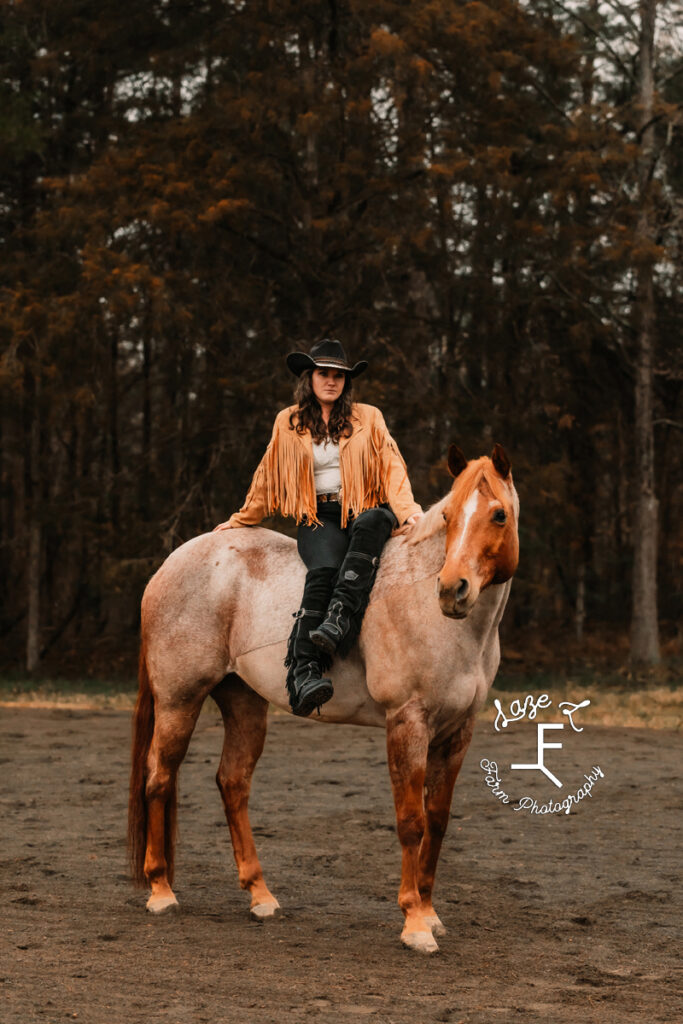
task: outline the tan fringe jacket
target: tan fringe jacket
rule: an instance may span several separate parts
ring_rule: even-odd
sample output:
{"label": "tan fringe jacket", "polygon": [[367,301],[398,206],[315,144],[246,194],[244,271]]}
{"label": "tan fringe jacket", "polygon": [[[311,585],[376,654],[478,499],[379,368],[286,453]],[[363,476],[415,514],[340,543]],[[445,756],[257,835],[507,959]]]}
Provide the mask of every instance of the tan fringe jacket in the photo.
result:
{"label": "tan fringe jacket", "polygon": [[[354,403],[352,407],[353,432],[350,437],[339,439],[340,454],[342,527],[347,524],[349,511],[356,515],[387,501],[400,524],[422,509],[414,500],[405,464],[379,410],[367,404]],[[307,429],[302,435],[290,427],[289,418],[298,406],[292,406],[278,413],[268,448],[255,473],[243,507],[228,520],[231,527],[257,525],[265,517],[279,511],[283,516],[293,516],[298,522],[318,523],[311,433]]]}

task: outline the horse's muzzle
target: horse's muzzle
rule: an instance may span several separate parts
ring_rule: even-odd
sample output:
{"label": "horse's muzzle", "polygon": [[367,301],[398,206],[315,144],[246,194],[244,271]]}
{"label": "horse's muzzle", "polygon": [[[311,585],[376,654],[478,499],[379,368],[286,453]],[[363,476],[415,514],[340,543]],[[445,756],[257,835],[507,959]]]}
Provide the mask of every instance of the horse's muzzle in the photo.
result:
{"label": "horse's muzzle", "polygon": [[439,578],[437,586],[438,597],[441,611],[445,616],[457,619],[466,618],[476,601],[476,594],[472,592],[469,580],[461,577],[452,584],[444,585]]}

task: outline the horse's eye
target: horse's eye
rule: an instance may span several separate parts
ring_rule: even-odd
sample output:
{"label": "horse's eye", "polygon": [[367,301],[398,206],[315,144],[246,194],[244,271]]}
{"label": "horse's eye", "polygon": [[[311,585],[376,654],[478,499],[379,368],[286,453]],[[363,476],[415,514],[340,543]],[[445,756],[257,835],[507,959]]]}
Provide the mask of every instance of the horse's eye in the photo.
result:
{"label": "horse's eye", "polygon": [[447,516],[445,512],[442,512],[442,516],[444,521],[446,522],[447,520]]}
{"label": "horse's eye", "polygon": [[500,524],[504,524],[506,521],[506,513],[502,508],[498,508],[494,513],[492,518],[495,523]]}

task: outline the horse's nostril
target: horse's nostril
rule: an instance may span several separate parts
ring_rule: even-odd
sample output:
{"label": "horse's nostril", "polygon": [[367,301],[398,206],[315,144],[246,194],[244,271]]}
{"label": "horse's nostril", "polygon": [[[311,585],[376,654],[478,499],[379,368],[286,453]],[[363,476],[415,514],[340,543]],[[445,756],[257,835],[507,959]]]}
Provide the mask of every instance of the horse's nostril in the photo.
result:
{"label": "horse's nostril", "polygon": [[468,580],[461,578],[459,582],[459,585],[456,591],[456,600],[460,601],[464,600],[467,596],[469,591],[469,584]]}

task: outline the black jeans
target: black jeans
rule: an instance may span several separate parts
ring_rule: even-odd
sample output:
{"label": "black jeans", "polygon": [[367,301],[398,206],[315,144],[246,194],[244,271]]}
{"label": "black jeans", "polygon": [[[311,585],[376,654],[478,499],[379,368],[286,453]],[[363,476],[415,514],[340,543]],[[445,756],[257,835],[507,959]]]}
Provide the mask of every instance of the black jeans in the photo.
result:
{"label": "black jeans", "polygon": [[317,514],[322,526],[302,524],[298,527],[297,540],[298,551],[308,570],[323,568],[339,568],[344,560],[351,538],[351,533],[355,526],[365,518],[390,517],[392,529],[399,525],[388,503],[365,511],[348,523],[346,527],[341,528],[341,505],[337,502],[319,502],[317,508]]}

